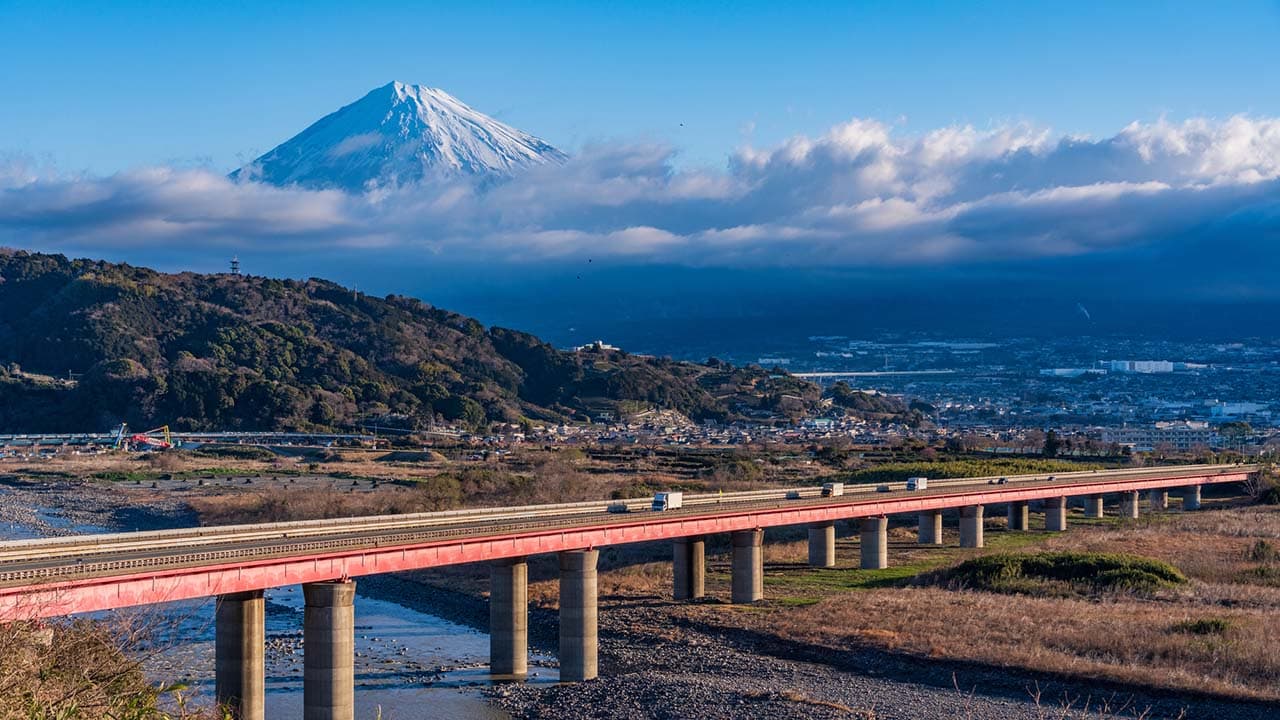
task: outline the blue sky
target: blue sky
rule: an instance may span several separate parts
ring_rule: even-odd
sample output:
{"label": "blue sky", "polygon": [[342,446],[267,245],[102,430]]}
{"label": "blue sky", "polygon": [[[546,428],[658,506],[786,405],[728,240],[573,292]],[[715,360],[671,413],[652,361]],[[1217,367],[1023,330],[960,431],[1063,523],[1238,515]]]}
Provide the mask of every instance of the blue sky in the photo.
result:
{"label": "blue sky", "polygon": [[745,143],[768,147],[796,134],[817,135],[853,117],[874,118],[910,133],[956,124],[986,127],[1025,120],[1066,132],[1108,137],[1132,121],[1280,114],[1280,2],[1038,2],[688,3],[270,3],[106,3],[0,0],[0,152],[52,160],[62,172],[110,173],[142,165],[204,166],[223,172],[286,139],[322,115],[393,79],[442,87],[477,108],[574,152],[587,143],[655,140],[675,147],[677,165],[721,167],[733,149]]}
{"label": "blue sky", "polygon": [[[873,288],[939,300],[990,292],[996,306],[1038,307],[1027,298],[1048,296],[1074,318],[1078,301],[1280,303],[1280,2],[984,2],[534,4],[438,3],[106,3],[0,0],[0,245],[147,264],[167,270],[222,271],[235,254],[256,274],[329,277],[371,292],[407,293],[494,321],[543,330],[579,326],[565,314],[580,308],[607,324],[624,317],[663,318],[705,308],[743,318],[810,298],[814,307],[874,306]],[[391,79],[443,88],[477,109],[566,149],[571,157],[492,184],[459,177],[344,192],[231,180],[225,174]]]}

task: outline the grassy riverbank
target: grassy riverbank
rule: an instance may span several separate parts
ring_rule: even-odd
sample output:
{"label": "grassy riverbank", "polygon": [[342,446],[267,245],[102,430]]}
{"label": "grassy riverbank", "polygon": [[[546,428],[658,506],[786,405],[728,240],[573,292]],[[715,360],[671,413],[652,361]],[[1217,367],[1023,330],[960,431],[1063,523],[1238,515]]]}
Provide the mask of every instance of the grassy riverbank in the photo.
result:
{"label": "grassy riverbank", "polygon": [[[781,639],[834,649],[863,647],[920,657],[966,661],[1112,683],[1229,698],[1280,700],[1280,641],[1271,630],[1280,618],[1280,509],[1251,506],[1149,516],[1137,521],[1075,528],[1066,533],[1005,532],[999,519],[989,522],[986,550],[913,550],[901,539],[892,547],[890,569],[866,572],[847,565],[822,571],[803,568],[803,544],[774,549],[772,567],[766,569],[766,602],[749,613],[692,608],[714,624],[765,633]],[[855,559],[856,540],[849,540],[842,557]],[[716,576],[717,593],[728,575]]]}

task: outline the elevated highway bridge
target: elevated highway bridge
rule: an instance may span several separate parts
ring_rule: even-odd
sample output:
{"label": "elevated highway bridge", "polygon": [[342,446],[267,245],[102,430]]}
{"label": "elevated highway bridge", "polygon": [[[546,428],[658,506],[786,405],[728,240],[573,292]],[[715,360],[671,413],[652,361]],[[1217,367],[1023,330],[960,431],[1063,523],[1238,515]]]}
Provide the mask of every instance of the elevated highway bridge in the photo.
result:
{"label": "elevated highway bridge", "polygon": [[982,547],[984,511],[992,505],[1005,507],[1011,530],[1027,530],[1030,503],[1043,503],[1046,530],[1065,531],[1068,498],[1084,498],[1086,515],[1102,516],[1104,495],[1119,495],[1121,516],[1138,517],[1140,493],[1146,492],[1152,509],[1165,509],[1171,489],[1183,494],[1183,510],[1198,510],[1202,485],[1247,481],[1260,470],[1254,465],[1202,465],[1016,476],[931,480],[927,491],[907,491],[904,484],[846,486],[844,496],[821,497],[818,487],[690,496],[679,510],[649,512],[649,500],[564,504],[28,540],[0,544],[0,621],[31,619],[212,596],[217,597],[216,660],[217,694],[240,718],[262,718],[264,589],[302,583],[306,600],[304,627],[304,717],[351,719],[353,711],[354,577],[475,562],[491,564],[491,671],[498,676],[522,677],[527,671],[527,556],[548,553],[560,555],[560,678],[570,681],[596,677],[596,568],[599,547],[668,540],[673,542],[673,595],[678,600],[703,596],[706,536],[725,533],[732,536],[732,601],[746,604],[763,598],[763,528],[800,525],[808,526],[810,565],[827,568],[835,564],[835,520],[860,520],[860,568],[875,569],[887,566],[887,519],[889,515],[917,514],[921,544],[942,544],[943,510],[959,509],[961,547]]}
{"label": "elevated highway bridge", "polygon": [[[377,435],[363,434],[280,432],[172,432],[171,436],[175,442],[187,445],[219,444],[323,446],[335,443],[370,443],[377,440]],[[63,447],[84,448],[109,448],[115,446],[121,436],[118,431],[109,433],[0,434],[0,448],[28,448],[37,450]]]}

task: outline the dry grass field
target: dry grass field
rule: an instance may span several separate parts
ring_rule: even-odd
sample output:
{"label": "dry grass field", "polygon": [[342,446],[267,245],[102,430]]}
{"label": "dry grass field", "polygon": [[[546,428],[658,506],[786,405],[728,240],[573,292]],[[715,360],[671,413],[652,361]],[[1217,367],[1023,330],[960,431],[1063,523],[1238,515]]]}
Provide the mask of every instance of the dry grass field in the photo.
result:
{"label": "dry grass field", "polygon": [[[722,630],[744,628],[782,639],[835,650],[870,648],[926,658],[941,658],[1058,674],[1082,680],[1258,700],[1280,700],[1280,636],[1273,631],[1280,619],[1280,508],[1267,506],[1219,507],[1194,513],[1174,511],[1125,522],[1114,518],[1077,524],[1066,533],[1004,532],[1002,518],[989,521],[986,549],[959,549],[952,535],[943,549],[915,546],[913,529],[899,526],[890,531],[890,568],[876,571],[857,570],[858,539],[843,530],[837,544],[838,568],[817,570],[806,566],[806,542],[797,538],[766,541],[765,602],[749,607],[727,605],[730,577],[726,547],[708,547],[708,603],[672,603],[671,613]],[[1173,587],[1133,590],[1097,588],[1086,583],[1083,591],[1065,597],[1047,583],[1043,591],[1019,594],[979,591],[937,582],[938,570],[954,567],[965,560],[997,553],[1046,553],[1119,553],[1165,561],[1184,573],[1186,581]],[[601,551],[600,597],[624,603],[630,598],[670,598],[671,568],[660,546]],[[557,585],[552,572],[531,583],[530,600],[555,608]]]}
{"label": "dry grass field", "polygon": [[[868,647],[926,657],[945,658],[1064,674],[1077,678],[1254,699],[1280,700],[1280,637],[1273,631],[1280,618],[1280,507],[1247,506],[1190,513],[1172,512],[1125,523],[1111,521],[1056,534],[989,532],[987,550],[920,550],[895,542],[888,571],[867,571],[842,567],[831,570],[805,569],[803,542],[772,547],[766,572],[766,601],[759,612],[725,612],[718,606],[693,606],[687,611],[718,625],[749,627],[781,638],[837,649]],[[1076,597],[1053,597],[1054,593],[1004,594],[930,584],[931,569],[953,566],[966,557],[993,552],[1046,552],[1123,553],[1166,561],[1188,576],[1185,585],[1148,591],[1098,590]],[[659,572],[645,569],[633,584],[636,591],[654,590]],[[840,554],[856,562],[856,541],[847,541]],[[721,595],[727,574],[711,587]]]}

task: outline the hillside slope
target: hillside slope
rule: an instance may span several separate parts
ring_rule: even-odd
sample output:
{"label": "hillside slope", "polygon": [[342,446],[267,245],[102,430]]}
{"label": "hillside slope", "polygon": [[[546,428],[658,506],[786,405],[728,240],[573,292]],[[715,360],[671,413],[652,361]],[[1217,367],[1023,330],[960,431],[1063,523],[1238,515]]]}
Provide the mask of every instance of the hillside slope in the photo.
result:
{"label": "hillside slope", "polygon": [[324,280],[297,281],[234,275],[166,274],[133,266],[16,251],[0,251],[0,432],[103,430],[124,420],[137,427],[166,423],[183,429],[337,429],[354,427],[373,418],[415,429],[440,421],[477,428],[494,421],[587,419],[607,412],[615,417],[652,407],[676,410],[696,419],[773,415],[780,418],[814,411],[821,398],[817,387],[789,376],[774,377],[759,368],[733,368],[716,362],[700,365],[610,351],[565,352],[517,330],[483,327],[478,321],[404,297],[370,298]]}

